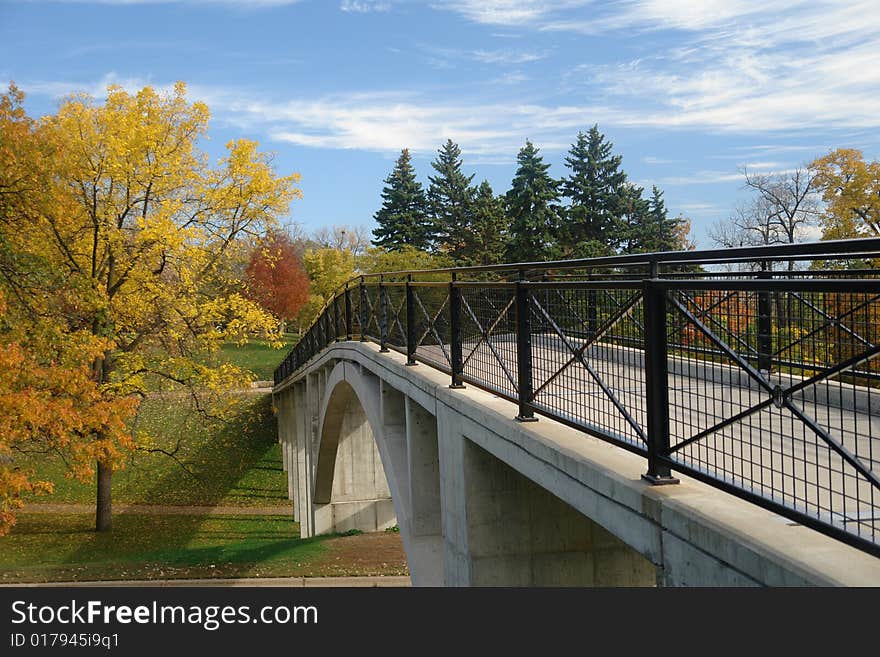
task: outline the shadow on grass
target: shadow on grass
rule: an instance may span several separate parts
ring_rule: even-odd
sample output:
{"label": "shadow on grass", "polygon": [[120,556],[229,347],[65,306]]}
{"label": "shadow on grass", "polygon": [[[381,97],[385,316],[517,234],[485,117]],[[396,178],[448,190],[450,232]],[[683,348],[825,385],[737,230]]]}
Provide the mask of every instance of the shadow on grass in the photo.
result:
{"label": "shadow on grass", "polygon": [[[196,475],[196,479],[182,468],[172,468],[143,490],[133,502],[192,505],[194,500],[208,512],[211,506],[234,505],[253,506],[256,500],[276,500],[280,504],[288,504],[276,436],[276,421],[271,409],[271,396],[265,395],[253,402],[230,422],[219,427],[216,433],[185,458]],[[144,557],[158,565],[205,566],[217,561],[237,565],[234,571],[240,575],[264,561],[275,559],[294,548],[312,545],[297,538],[298,528],[290,516],[284,519],[286,531],[282,533],[270,524],[279,520],[279,516],[237,516],[232,519],[238,529],[233,531],[215,516],[181,515],[167,516],[174,529],[164,534],[161,546],[143,536],[144,543],[154,546]],[[104,552],[108,560],[113,561],[112,546],[115,538],[120,539],[119,547],[138,537],[117,535],[121,532],[150,530],[150,525],[135,521],[136,511],[114,514],[114,537],[108,537]],[[69,564],[94,563],[96,542],[87,540],[64,560]],[[321,552],[317,543],[307,553]],[[103,536],[95,536],[98,542],[105,540]],[[174,442],[178,436],[167,436]],[[207,541],[214,545],[199,545]]]}

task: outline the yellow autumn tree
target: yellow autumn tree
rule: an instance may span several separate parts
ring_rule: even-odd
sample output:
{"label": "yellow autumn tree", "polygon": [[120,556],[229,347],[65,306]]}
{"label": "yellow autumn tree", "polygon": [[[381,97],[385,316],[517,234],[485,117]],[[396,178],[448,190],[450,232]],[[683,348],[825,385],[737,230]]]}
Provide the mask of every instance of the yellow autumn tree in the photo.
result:
{"label": "yellow autumn tree", "polygon": [[323,308],[332,298],[335,291],[348,280],[355,275],[355,257],[349,249],[326,248],[308,249],[304,254],[303,259],[304,267],[310,279],[310,296],[300,315],[300,322],[302,327],[306,327],[311,324]]}
{"label": "yellow autumn tree", "polygon": [[[135,94],[111,86],[103,104],[83,95],[67,98],[56,114],[31,123],[23,143],[38,144],[38,163],[48,173],[7,216],[2,238],[6,261],[37,263],[34,286],[11,285],[10,307],[41,301],[41,322],[60,334],[89,336],[91,352],[87,363],[90,381],[101,398],[109,403],[141,397],[161,382],[193,389],[220,390],[241,385],[246,373],[230,365],[205,366],[205,355],[217,351],[224,341],[245,342],[254,332],[276,339],[277,320],[243,295],[242,258],[249,244],[269,229],[299,195],[297,174],[281,177],[274,172],[269,156],[259,151],[256,142],[241,140],[228,143],[226,156],[212,164],[197,142],[208,130],[209,110],[203,103],[187,101],[185,84],[179,83],[165,95],[147,86]],[[131,444],[132,435],[98,426],[81,430],[76,444],[92,446],[82,454],[97,465],[96,529],[110,529],[112,473]],[[28,313],[12,313],[22,322]]]}
{"label": "yellow autumn tree", "polygon": [[816,185],[821,191],[826,207],[821,219],[824,239],[835,239],[880,236],[880,162],[866,162],[861,151],[854,149],[838,148],[811,163],[810,167],[816,174]]}

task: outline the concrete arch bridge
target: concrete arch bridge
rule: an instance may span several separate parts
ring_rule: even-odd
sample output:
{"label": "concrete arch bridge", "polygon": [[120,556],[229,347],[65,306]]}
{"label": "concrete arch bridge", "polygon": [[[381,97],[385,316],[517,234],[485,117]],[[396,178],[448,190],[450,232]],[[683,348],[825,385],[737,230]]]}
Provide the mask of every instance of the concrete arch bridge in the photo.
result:
{"label": "concrete arch bridge", "polygon": [[[399,525],[414,586],[621,586],[880,585],[880,420],[880,366],[880,281],[868,271],[775,270],[780,262],[807,263],[880,254],[880,240],[850,240],[809,245],[649,255],[363,276],[342,288],[277,370],[273,394],[294,516],[304,537],[349,530],[376,531]],[[737,274],[712,267],[736,262]]]}

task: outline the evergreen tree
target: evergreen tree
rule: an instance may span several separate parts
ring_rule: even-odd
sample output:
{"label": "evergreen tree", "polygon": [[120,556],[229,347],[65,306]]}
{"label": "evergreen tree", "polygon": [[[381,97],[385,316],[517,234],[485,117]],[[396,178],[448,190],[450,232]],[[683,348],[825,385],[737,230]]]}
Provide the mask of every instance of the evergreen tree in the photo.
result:
{"label": "evergreen tree", "polygon": [[510,226],[510,239],[507,244],[506,259],[511,262],[544,260],[553,258],[556,253],[556,236],[559,226],[559,208],[556,204],[559,198],[559,183],[548,174],[549,164],[544,164],[537,148],[528,140],[519,153],[517,159],[519,165],[505,200]]}
{"label": "evergreen tree", "polygon": [[504,259],[507,235],[507,219],[505,215],[503,197],[496,197],[488,181],[484,181],[479,185],[473,205],[471,226],[464,232],[464,242],[461,259],[462,263],[470,265],[485,265],[501,263]]}
{"label": "evergreen tree", "polygon": [[399,250],[408,245],[421,250],[428,250],[432,243],[433,232],[426,214],[427,202],[421,184],[417,181],[408,149],[403,149],[392,172],[386,179],[382,194],[383,204],[373,217],[379,226],[373,232],[374,237],[373,244],[388,250]]}
{"label": "evergreen tree", "polygon": [[475,191],[470,185],[473,175],[465,176],[461,170],[462,161],[460,148],[449,138],[444,146],[438,150],[437,158],[431,164],[438,175],[429,177],[428,202],[439,249],[451,256],[456,263],[462,262],[466,239],[471,224]]}
{"label": "evergreen tree", "polygon": [[611,154],[613,144],[607,141],[594,124],[587,134],[579,133],[565,161],[572,174],[562,181],[562,194],[569,202],[564,233],[561,237],[563,255],[568,256],[589,256],[610,254],[618,249],[625,238],[625,227],[620,220],[626,175],[620,168],[622,158]]}
{"label": "evergreen tree", "polygon": [[[682,247],[680,224],[682,220],[678,217],[670,218],[663,197],[663,192],[653,185],[651,198],[640,202],[635,213],[628,215],[629,237],[627,251],[633,253],[644,253],[677,250]],[[641,188],[638,195],[641,196]]]}
{"label": "evergreen tree", "polygon": [[617,220],[620,233],[620,240],[619,249],[621,253],[641,253],[651,251],[645,247],[652,241],[645,235],[645,231],[649,229],[651,223],[650,214],[650,202],[643,197],[644,188],[628,183],[621,188],[619,195]]}

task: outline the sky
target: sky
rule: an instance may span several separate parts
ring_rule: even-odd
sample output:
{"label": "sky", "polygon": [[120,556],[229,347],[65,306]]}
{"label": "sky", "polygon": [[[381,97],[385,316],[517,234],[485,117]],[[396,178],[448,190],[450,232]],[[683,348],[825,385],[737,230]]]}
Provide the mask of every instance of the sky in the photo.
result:
{"label": "sky", "polygon": [[517,153],[527,138],[539,147],[554,177],[565,176],[564,156],[579,132],[597,124],[623,159],[623,168],[636,185],[661,187],[671,213],[689,216],[698,247],[712,246],[706,230],[750,195],[743,187],[742,167],[755,172],[785,172],[837,147],[860,148],[868,159],[880,158],[880,4],[875,0],[764,0],[757,2],[738,0],[449,0],[0,0],[0,81],[13,81],[27,93],[26,107],[34,117],[54,112],[66,94],[85,91],[100,99],[112,83],[134,91],[146,85],[168,90],[178,79],[188,84],[188,98],[206,101],[212,114],[207,153],[220,158],[226,141],[246,136],[274,154],[278,173],[300,172],[303,198],[293,202],[289,218],[310,230],[329,224],[373,225],[383,183],[402,147],[410,148],[420,180],[426,184],[437,149],[450,137],[462,147],[465,172],[489,181],[498,194],[510,188]]}

